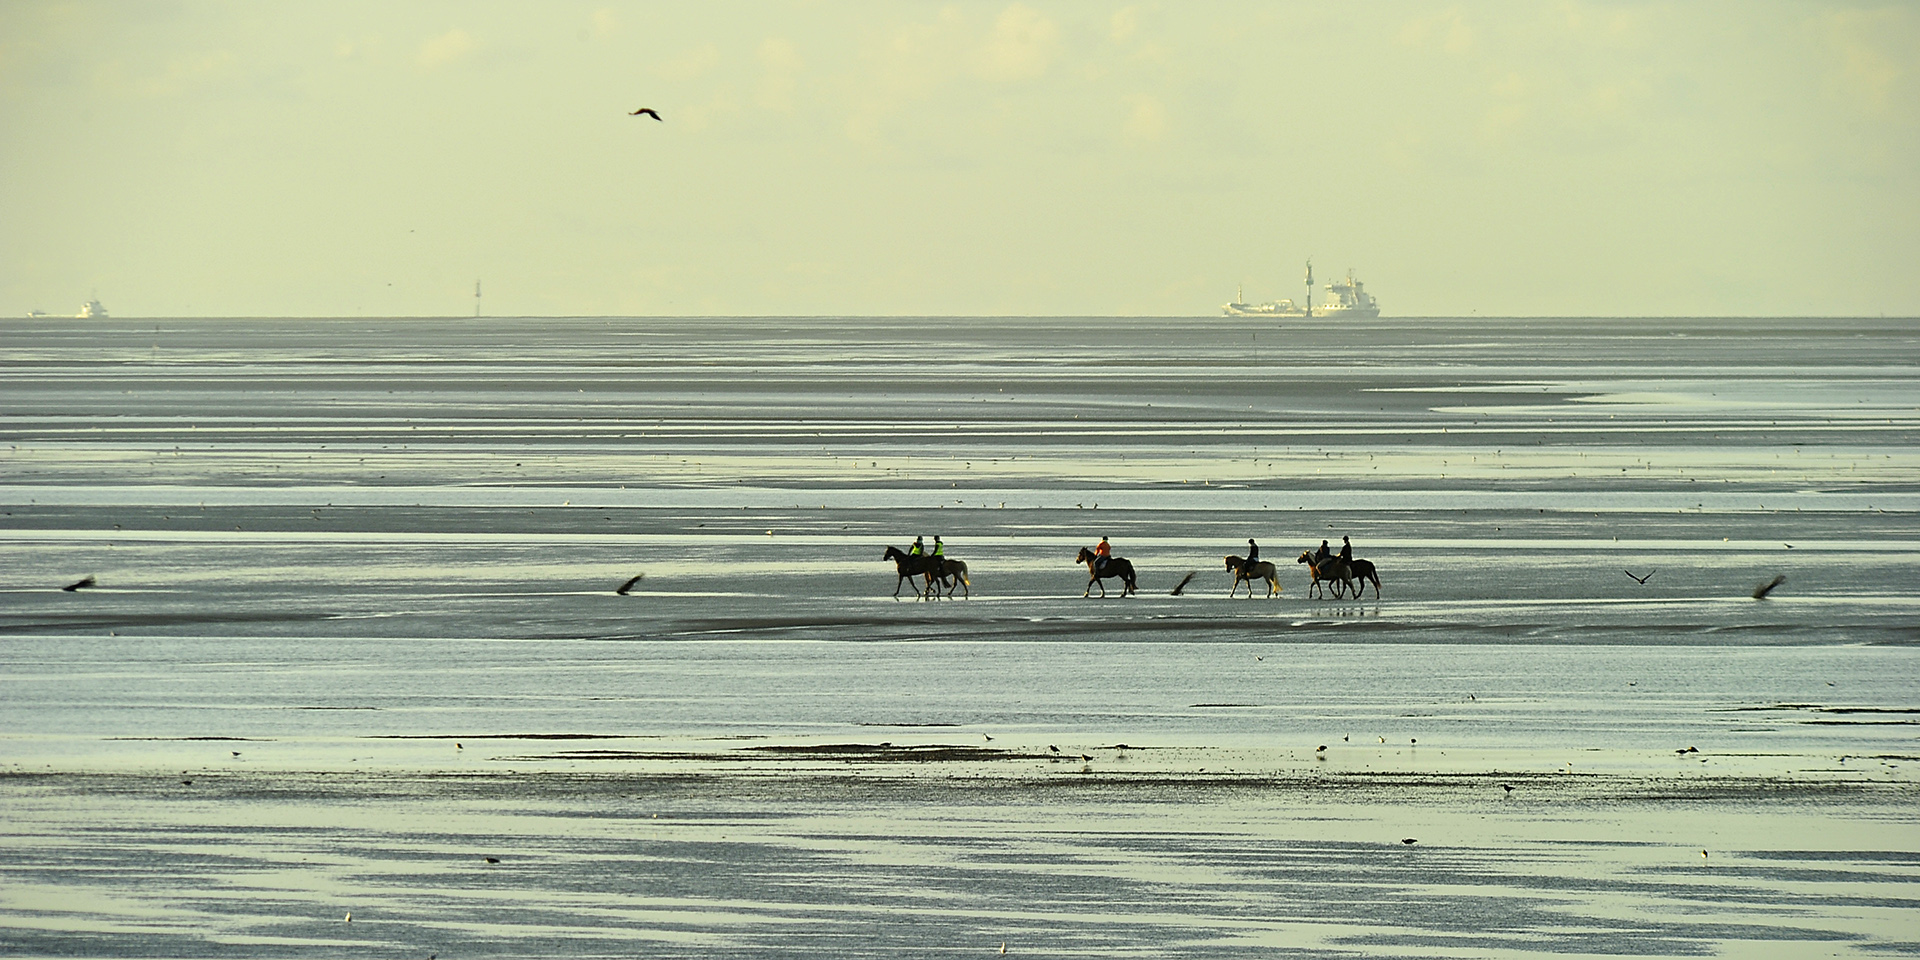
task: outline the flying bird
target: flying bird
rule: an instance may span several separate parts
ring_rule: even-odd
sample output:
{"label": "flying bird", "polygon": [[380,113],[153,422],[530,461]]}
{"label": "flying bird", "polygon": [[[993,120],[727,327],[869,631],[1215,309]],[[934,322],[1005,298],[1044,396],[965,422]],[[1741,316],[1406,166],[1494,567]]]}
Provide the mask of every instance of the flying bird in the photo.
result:
{"label": "flying bird", "polygon": [[1653,575],[1654,571],[1650,571],[1646,576],[1638,576],[1633,574],[1629,571],[1623,571],[1628,576],[1637,582],[1643,584]]}
{"label": "flying bird", "polygon": [[637,116],[644,115],[649,116],[658,121],[662,120],[660,115],[655,109],[643,107],[627,115],[632,116]]}
{"label": "flying bird", "polygon": [[1752,593],[1753,599],[1766,599],[1769,593],[1786,581],[1785,575],[1778,575],[1769,582],[1758,586]]}
{"label": "flying bird", "polygon": [[89,575],[79,581],[61,588],[64,592],[75,592],[83,588],[95,587],[96,583],[95,576]]}
{"label": "flying bird", "polygon": [[628,595],[631,589],[645,577],[644,572],[631,578],[617,588],[615,592],[619,595]]}

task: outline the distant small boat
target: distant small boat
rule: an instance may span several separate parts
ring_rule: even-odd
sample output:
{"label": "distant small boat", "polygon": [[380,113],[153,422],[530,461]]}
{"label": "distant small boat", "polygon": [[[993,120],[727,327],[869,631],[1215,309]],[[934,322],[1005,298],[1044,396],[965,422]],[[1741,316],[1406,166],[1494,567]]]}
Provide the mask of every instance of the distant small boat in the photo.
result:
{"label": "distant small boat", "polygon": [[1311,304],[1314,284],[1311,260],[1306,263],[1306,301],[1302,305],[1287,299],[1258,304],[1245,303],[1243,292],[1238,294],[1234,302],[1223,305],[1223,312],[1230,316],[1261,316],[1303,318],[1377,318],[1380,314],[1377,299],[1364,291],[1364,284],[1355,279],[1351,270],[1345,279],[1328,284],[1326,301],[1317,306]]}

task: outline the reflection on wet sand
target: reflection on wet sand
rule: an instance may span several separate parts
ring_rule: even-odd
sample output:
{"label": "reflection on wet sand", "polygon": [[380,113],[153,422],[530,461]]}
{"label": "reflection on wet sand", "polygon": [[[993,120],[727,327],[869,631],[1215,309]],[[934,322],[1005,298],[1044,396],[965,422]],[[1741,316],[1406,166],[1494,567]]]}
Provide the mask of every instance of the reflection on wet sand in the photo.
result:
{"label": "reflection on wet sand", "polygon": [[1482,957],[1560,953],[1655,956],[1763,950],[1783,940],[1838,957],[1900,952],[1912,936],[1916,885],[1911,785],[1784,783],[1774,778],[1670,778],[1567,774],[1294,776],[1083,770],[1076,759],[1056,775],[991,776],[969,757],[919,757],[914,770],[617,774],[199,774],[191,778],[15,774],[0,780],[10,821],[0,860],[7,877],[5,946],[13,953],[290,956],[345,951],[387,956],[535,955],[790,956],[829,947],[838,955],[889,956],[940,950],[1057,955],[1136,953],[1385,956],[1459,951]]}

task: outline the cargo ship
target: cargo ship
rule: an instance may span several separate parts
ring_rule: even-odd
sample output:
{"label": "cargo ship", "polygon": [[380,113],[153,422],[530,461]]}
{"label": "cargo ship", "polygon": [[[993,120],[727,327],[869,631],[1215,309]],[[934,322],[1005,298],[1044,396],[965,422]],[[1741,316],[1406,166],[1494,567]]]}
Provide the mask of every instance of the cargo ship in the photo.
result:
{"label": "cargo ship", "polygon": [[1223,305],[1223,312],[1230,316],[1297,318],[1377,318],[1380,314],[1377,298],[1365,292],[1363,283],[1355,278],[1351,269],[1344,280],[1337,280],[1327,285],[1325,301],[1317,306],[1312,303],[1314,281],[1311,260],[1306,263],[1306,299],[1298,305],[1290,299],[1254,304],[1244,302],[1243,292],[1238,292],[1234,302]]}

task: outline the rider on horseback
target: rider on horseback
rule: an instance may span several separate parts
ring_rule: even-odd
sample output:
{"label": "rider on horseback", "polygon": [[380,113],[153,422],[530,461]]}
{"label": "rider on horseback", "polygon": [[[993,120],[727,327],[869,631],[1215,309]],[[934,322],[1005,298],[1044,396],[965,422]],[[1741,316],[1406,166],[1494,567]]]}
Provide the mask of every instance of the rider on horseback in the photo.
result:
{"label": "rider on horseback", "polygon": [[1111,547],[1107,537],[1103,536],[1094,550],[1096,572],[1103,571],[1111,558]]}
{"label": "rider on horseback", "polygon": [[916,536],[915,540],[907,552],[908,557],[919,557],[925,554],[924,542],[922,536]]}
{"label": "rider on horseback", "polygon": [[945,570],[944,545],[940,535],[936,535],[931,553],[932,572],[937,579],[945,580],[947,576]]}
{"label": "rider on horseback", "polygon": [[1249,547],[1248,554],[1242,564],[1242,572],[1251,579],[1255,567],[1259,560],[1259,549],[1254,539],[1250,537],[1248,541]]}
{"label": "rider on horseback", "polygon": [[1330,551],[1328,541],[1324,539],[1314,556],[1315,563],[1321,563],[1327,560],[1333,555]]}
{"label": "rider on horseback", "polygon": [[1352,554],[1352,549],[1349,538],[1343,535],[1343,546],[1339,552],[1339,556],[1342,561],[1351,564],[1353,559]]}

